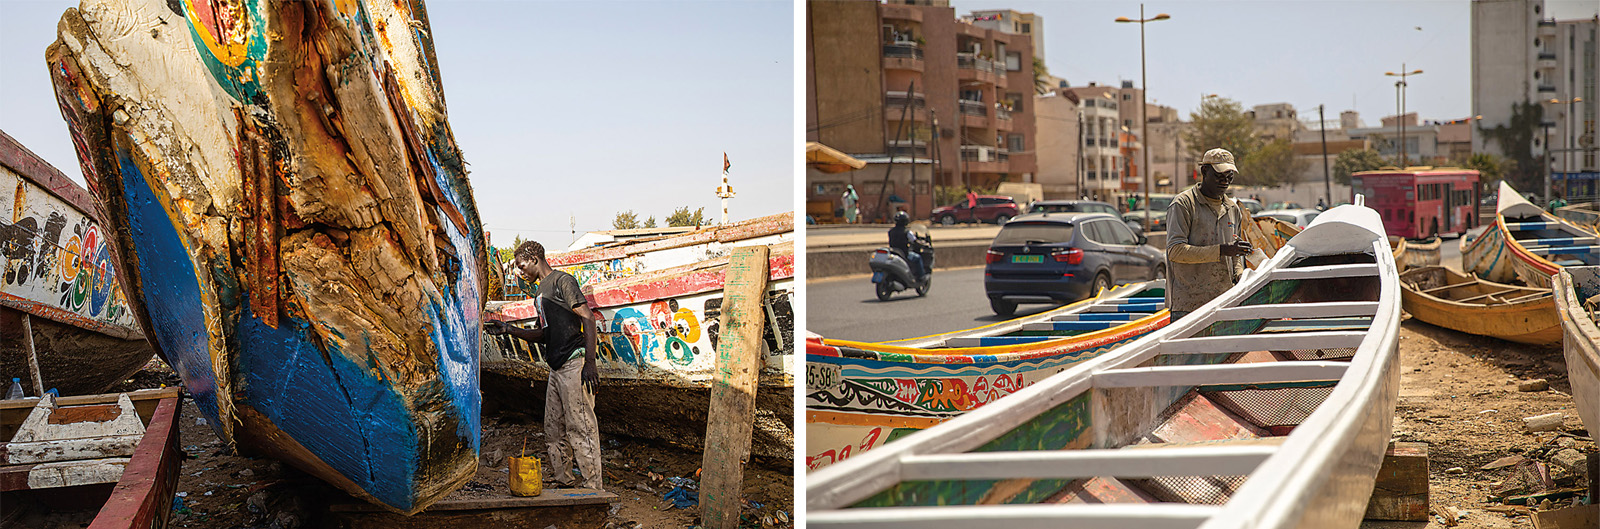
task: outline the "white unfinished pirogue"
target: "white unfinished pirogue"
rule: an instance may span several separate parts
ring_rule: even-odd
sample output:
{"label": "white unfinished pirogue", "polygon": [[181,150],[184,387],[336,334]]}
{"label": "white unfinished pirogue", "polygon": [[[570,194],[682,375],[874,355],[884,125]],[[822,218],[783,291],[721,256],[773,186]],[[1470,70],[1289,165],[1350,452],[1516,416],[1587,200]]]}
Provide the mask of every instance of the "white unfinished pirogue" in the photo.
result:
{"label": "white unfinished pirogue", "polygon": [[809,527],[927,527],[1224,528],[1357,527],[1363,516],[1387,445],[1399,384],[1397,350],[1401,299],[1396,267],[1377,212],[1359,205],[1337,207],[1322,215],[1277,254],[1217,299],[1161,330],[957,418],[806,476]]}

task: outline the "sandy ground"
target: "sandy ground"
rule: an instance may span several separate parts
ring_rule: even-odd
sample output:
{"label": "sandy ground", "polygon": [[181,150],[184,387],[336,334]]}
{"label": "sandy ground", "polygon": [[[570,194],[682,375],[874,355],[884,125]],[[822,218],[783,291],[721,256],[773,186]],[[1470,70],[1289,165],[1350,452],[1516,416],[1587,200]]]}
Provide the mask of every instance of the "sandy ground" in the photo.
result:
{"label": "sandy ground", "polygon": [[[273,460],[227,453],[192,401],[185,401],[181,426],[182,449],[186,455],[178,485],[182,505],[172,520],[174,527],[289,529],[320,526],[327,504],[360,502],[314,478]],[[672,488],[669,478],[694,478],[703,458],[699,452],[601,433],[606,489],[620,496],[621,502],[612,509],[606,528],[678,528],[699,526],[699,506],[679,510],[661,497]],[[510,411],[484,417],[481,465],[475,478],[451,497],[488,497],[509,494],[506,456],[516,456],[525,441],[528,455],[544,458],[543,425],[530,415]],[[793,527],[794,498],[792,474],[757,465],[748,465],[742,494],[746,503],[741,528]],[[122,390],[178,384],[176,376],[163,362],[155,360],[131,380],[113,390]]]}
{"label": "sandy ground", "polygon": [[[1457,527],[1533,527],[1529,516],[1520,512],[1504,513],[1487,510],[1505,508],[1494,492],[1510,480],[1513,467],[1481,471],[1482,467],[1504,457],[1516,455],[1547,463],[1562,444],[1580,451],[1595,451],[1595,444],[1576,414],[1560,347],[1528,346],[1439,328],[1413,319],[1404,322],[1401,333],[1402,386],[1392,436],[1399,441],[1423,442],[1429,444],[1430,507],[1433,513],[1429,522],[1364,522],[1362,528],[1424,528],[1447,527],[1440,515],[1449,508],[1466,513]],[[1521,418],[1554,412],[1564,413],[1566,417],[1560,432],[1527,433]],[[1558,489],[1578,486],[1580,477],[1550,463],[1550,473]],[[1533,392],[1519,391],[1518,381],[1538,378],[1548,380],[1550,389]],[[1554,503],[1551,508],[1568,506],[1567,501]]]}

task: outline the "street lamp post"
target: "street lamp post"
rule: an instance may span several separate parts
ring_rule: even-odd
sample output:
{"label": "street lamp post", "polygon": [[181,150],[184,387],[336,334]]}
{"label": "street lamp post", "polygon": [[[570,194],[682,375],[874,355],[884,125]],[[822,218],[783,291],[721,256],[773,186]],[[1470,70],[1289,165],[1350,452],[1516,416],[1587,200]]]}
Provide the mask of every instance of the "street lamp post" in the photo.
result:
{"label": "street lamp post", "polygon": [[[1568,112],[1564,118],[1567,124],[1566,132],[1563,138],[1563,163],[1564,181],[1570,182],[1571,175],[1570,158],[1572,150],[1572,124],[1574,120],[1573,112],[1575,103],[1584,101],[1582,97],[1571,97],[1565,101],[1554,98],[1547,101],[1552,104],[1568,104]],[[1547,205],[1551,199],[1550,193],[1551,179],[1547,170],[1545,201]],[[1547,154],[1553,150],[1548,138],[1548,127],[1546,127],[1544,145]],[[1553,160],[1546,156],[1546,162],[1553,170]]]}
{"label": "street lamp post", "polygon": [[1149,233],[1151,228],[1151,219],[1149,194],[1152,183],[1149,168],[1149,144],[1147,111],[1145,101],[1148,89],[1145,60],[1145,48],[1144,25],[1148,22],[1169,19],[1170,15],[1162,13],[1148,19],[1144,18],[1144,6],[1141,2],[1139,19],[1135,20],[1124,17],[1118,17],[1114,22],[1123,23],[1137,22],[1140,26],[1141,58],[1141,98],[1139,112],[1142,123],[1142,129],[1141,150],[1143,154],[1144,162],[1141,168],[1144,179],[1144,202],[1145,214],[1143,220],[1145,233]]}
{"label": "street lamp post", "polygon": [[1397,120],[1399,128],[1399,143],[1400,165],[1402,169],[1408,165],[1407,158],[1405,136],[1405,106],[1404,89],[1408,86],[1405,80],[1407,76],[1421,74],[1423,70],[1406,71],[1404,62],[1400,73],[1386,72],[1385,76],[1397,76],[1401,79],[1396,82],[1398,115]]}

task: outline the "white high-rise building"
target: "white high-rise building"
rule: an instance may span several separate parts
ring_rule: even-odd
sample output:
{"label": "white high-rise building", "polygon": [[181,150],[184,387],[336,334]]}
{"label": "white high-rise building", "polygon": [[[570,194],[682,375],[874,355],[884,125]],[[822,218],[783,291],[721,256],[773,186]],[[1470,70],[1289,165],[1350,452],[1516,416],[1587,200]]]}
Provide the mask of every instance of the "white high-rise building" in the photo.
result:
{"label": "white high-rise building", "polygon": [[[1551,19],[1545,11],[1543,0],[1473,0],[1471,16],[1473,115],[1482,116],[1481,128],[1510,125],[1514,105],[1526,102],[1543,106],[1545,128],[1534,131],[1532,151],[1537,156],[1549,156],[1552,172],[1593,172],[1597,170],[1594,151],[1570,152],[1565,149],[1594,147],[1596,111],[1600,104],[1596,89],[1596,19],[1558,21]],[[1502,147],[1476,127],[1472,128],[1472,151],[1504,155]],[[1564,102],[1581,97],[1582,102],[1571,105],[1549,103],[1552,99]],[[1596,194],[1591,175],[1584,195]],[[1550,146],[1543,143],[1548,131]]]}

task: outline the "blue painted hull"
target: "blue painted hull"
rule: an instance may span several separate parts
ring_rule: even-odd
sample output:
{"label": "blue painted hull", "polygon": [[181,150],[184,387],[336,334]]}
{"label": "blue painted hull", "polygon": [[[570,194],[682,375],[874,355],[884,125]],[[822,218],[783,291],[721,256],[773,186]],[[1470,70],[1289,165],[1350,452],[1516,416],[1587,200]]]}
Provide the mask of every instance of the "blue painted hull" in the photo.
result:
{"label": "blue painted hull", "polygon": [[[270,26],[323,16],[325,26],[373,31],[388,16],[427,25],[421,3],[286,3],[245,1],[240,12],[214,14],[206,4],[184,1],[181,8],[191,31],[136,44],[197,53],[209,76],[181,81],[206,85],[238,100],[224,107],[212,99],[160,95],[148,85],[130,95],[116,92],[129,84],[166,82],[195,70],[123,60],[117,83],[102,77],[105,67],[59,43],[47,53],[62,108],[96,199],[106,213],[130,305],[158,351],[177,372],[220,438],[242,450],[280,458],[360,498],[409,515],[463,485],[476,470],[480,441],[479,349],[487,250],[464,167],[442,115],[443,99],[409,105],[407,95],[437,90],[437,76],[406,75],[404,57],[383,55],[396,63],[345,65],[344,75],[368,73],[375,92],[349,95],[332,83],[320,100],[346,98],[329,120],[393,124],[370,131],[317,129],[317,115],[300,112],[311,98],[299,93],[280,99],[282,82],[328,70],[277,62],[266,35]],[[347,134],[368,134],[366,144],[388,141],[408,157],[358,168],[354,176],[328,177],[328,161],[359,163]],[[86,20],[69,11],[61,27],[80,41],[93,41],[98,24],[144,23],[138,20]],[[432,46],[423,29],[413,34],[424,66],[432,69]],[[128,121],[120,101],[145,95],[140,120]],[[173,8],[164,0],[139,0],[152,4],[123,15],[132,18]],[[211,32],[249,28],[237,50]],[[200,116],[217,118],[226,134],[205,136]],[[189,155],[210,148],[235,155],[217,166],[215,157]],[[250,23],[218,26],[215,16],[237,16]],[[358,43],[369,47],[408,35],[399,33]],[[385,96],[394,107],[360,105]],[[363,201],[384,204],[360,211]],[[126,48],[106,45],[112,56]]]}

